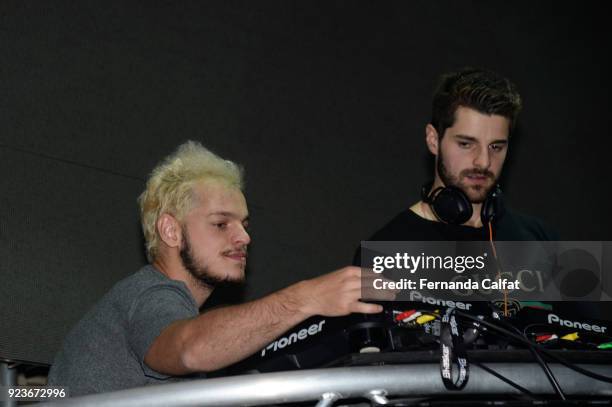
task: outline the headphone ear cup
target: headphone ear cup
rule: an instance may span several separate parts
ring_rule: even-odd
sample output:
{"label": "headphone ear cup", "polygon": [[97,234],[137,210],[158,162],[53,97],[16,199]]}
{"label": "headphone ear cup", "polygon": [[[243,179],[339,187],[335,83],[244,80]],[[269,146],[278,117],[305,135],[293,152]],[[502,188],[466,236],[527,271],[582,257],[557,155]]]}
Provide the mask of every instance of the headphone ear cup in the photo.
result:
{"label": "headphone ear cup", "polygon": [[501,188],[497,185],[489,194],[487,198],[483,203],[481,207],[481,220],[484,225],[492,221],[494,222],[503,216],[504,210]]}
{"label": "headphone ear cup", "polygon": [[446,223],[459,225],[468,221],[472,215],[472,206],[467,196],[458,188],[451,186],[441,189],[436,195],[431,198],[431,207],[437,217]]}

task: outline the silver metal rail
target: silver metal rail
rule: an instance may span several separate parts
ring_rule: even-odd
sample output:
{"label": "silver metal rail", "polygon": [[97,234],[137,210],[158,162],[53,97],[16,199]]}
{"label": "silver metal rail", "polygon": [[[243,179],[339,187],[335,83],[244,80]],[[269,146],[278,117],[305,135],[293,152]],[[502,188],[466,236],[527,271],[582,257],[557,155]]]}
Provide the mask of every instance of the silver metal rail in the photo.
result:
{"label": "silver metal rail", "polygon": [[[0,360],[0,386],[15,386],[17,382],[16,377],[16,370],[14,366],[10,366],[8,362]],[[12,407],[17,406],[17,402],[14,400],[8,400],[2,401],[4,395],[0,395],[0,405],[7,407]]]}
{"label": "silver metal rail", "polygon": [[[471,365],[469,382],[462,392],[451,392],[445,388],[440,378],[439,364],[412,364],[399,365],[332,368],[258,374],[199,380],[137,388],[68,399],[56,403],[40,404],[60,407],[77,406],[108,407],[173,406],[256,406],[311,401],[318,406],[331,406],[338,400],[350,398],[366,398],[375,405],[385,405],[388,399],[401,396],[415,397],[453,395],[490,395],[498,399],[521,394],[520,390],[475,365]],[[553,390],[541,369],[533,363],[487,363],[485,366],[534,394],[553,395]],[[551,363],[550,367],[566,395],[587,397],[598,396],[612,396],[612,385],[579,374],[561,365]],[[580,364],[583,368],[608,376],[612,375],[612,366]]]}

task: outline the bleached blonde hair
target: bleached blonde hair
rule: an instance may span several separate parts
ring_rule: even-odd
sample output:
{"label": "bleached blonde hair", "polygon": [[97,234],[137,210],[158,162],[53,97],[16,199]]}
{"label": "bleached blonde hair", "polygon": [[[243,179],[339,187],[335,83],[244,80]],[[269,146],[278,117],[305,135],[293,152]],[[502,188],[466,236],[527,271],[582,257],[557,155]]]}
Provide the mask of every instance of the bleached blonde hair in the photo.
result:
{"label": "bleached blonde hair", "polygon": [[243,171],[238,165],[231,161],[223,159],[206,148],[198,142],[188,141],[178,147],[176,151],[161,161],[153,170],[146,184],[145,190],[138,198],[140,209],[142,227],[146,243],[147,258],[151,263],[157,258],[159,247],[159,238],[156,225],[160,216],[165,213],[172,214],[181,224],[186,214],[193,208],[195,198],[193,190],[196,183],[212,180],[243,190]]}

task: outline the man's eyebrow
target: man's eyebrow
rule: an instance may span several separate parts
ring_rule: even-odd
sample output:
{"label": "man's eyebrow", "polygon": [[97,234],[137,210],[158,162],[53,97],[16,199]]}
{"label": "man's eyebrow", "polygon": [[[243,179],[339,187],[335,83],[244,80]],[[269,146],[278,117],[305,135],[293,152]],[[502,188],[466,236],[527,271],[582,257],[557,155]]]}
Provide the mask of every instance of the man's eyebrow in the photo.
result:
{"label": "man's eyebrow", "polygon": [[453,136],[455,137],[453,138],[458,139],[465,141],[477,142],[478,140],[474,137],[466,135],[458,134],[457,134]]}
{"label": "man's eyebrow", "polygon": [[[472,136],[458,134],[453,136],[455,137],[453,138],[459,139],[464,141],[477,142],[478,142],[478,139]],[[505,139],[499,139],[491,142],[490,144],[507,144],[509,140]]]}
{"label": "man's eyebrow", "polygon": [[[230,218],[239,218],[241,217],[237,214],[233,212],[229,211],[215,211],[208,214],[207,213],[207,217],[218,216],[222,216]],[[249,215],[245,216],[247,217],[242,218],[242,222],[250,220],[249,219]]]}

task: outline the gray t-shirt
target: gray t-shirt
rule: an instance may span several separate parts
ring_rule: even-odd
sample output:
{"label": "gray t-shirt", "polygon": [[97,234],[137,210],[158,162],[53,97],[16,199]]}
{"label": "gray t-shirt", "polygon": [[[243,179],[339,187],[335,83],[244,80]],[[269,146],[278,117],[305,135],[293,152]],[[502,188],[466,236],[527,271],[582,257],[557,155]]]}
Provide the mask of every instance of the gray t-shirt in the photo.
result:
{"label": "gray t-shirt", "polygon": [[192,318],[198,315],[198,307],[184,283],[170,279],[149,265],[116,284],[78,323],[65,338],[62,348],[56,357],[49,373],[49,385],[67,387],[72,396],[116,390],[184,379],[165,375],[150,369],[144,362],[144,356],[153,342],[165,327],[177,320]]}

